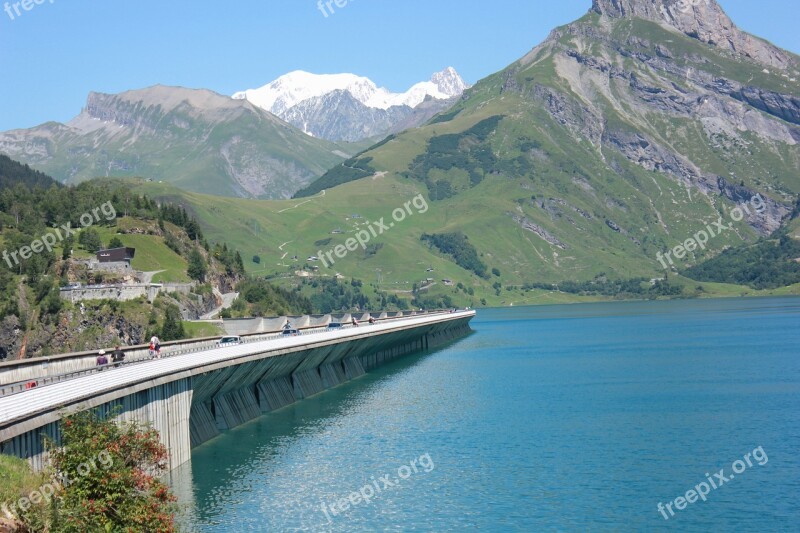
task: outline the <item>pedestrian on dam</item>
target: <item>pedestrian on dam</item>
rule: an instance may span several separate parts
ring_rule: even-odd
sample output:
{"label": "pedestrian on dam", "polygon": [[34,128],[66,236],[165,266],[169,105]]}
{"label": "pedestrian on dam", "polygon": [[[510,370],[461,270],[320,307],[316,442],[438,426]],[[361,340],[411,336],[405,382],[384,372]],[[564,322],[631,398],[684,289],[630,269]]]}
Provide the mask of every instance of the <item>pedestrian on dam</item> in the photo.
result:
{"label": "pedestrian on dam", "polygon": [[115,367],[121,366],[124,361],[125,357],[124,352],[120,348],[120,346],[116,346],[114,352],[112,352],[112,357],[111,357]]}
{"label": "pedestrian on dam", "polygon": [[153,335],[150,340],[151,358],[161,358],[161,351],[160,342],[159,338],[155,335]]}
{"label": "pedestrian on dam", "polygon": [[105,350],[101,349],[98,353],[98,355],[96,359],[96,364],[99,368],[99,370],[103,370],[108,363],[108,359],[105,354]]}

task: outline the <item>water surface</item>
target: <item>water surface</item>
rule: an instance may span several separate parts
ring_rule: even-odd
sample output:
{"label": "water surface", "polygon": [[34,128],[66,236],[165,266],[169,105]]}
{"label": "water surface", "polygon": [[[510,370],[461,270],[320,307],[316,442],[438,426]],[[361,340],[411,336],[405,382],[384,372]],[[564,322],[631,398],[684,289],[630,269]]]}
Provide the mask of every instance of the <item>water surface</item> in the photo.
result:
{"label": "water surface", "polygon": [[[360,379],[258,419],[194,450],[192,464],[178,472],[177,490],[191,505],[185,529],[198,532],[251,531],[566,531],[681,530],[798,531],[800,517],[800,298],[774,298],[595,304],[482,310],[472,324],[475,334],[437,351],[406,357]],[[721,469],[729,476],[733,462],[750,452],[751,467],[699,500],[665,520],[656,505],[671,502]],[[370,503],[354,497],[349,509],[334,516],[329,506],[361,490]]]}

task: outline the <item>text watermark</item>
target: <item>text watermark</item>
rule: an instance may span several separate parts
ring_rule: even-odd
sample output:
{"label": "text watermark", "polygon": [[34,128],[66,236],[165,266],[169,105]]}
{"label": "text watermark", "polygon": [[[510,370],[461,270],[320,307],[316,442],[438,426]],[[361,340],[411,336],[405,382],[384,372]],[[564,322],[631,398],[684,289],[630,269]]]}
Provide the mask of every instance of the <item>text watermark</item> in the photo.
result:
{"label": "text watermark", "polygon": [[384,492],[400,485],[402,481],[407,480],[414,474],[421,472],[428,473],[432,471],[435,466],[430,454],[427,453],[417,458],[413,459],[407,464],[400,466],[397,470],[397,477],[387,474],[377,478],[372,475],[370,483],[364,485],[356,492],[352,492],[346,497],[337,500],[330,504],[324,502],[320,505],[322,511],[328,519],[329,523],[333,522],[331,516],[335,517],[360,504],[369,505],[373,499],[378,497]]}
{"label": "text watermark", "polygon": [[344,244],[337,245],[327,252],[318,251],[317,256],[326,268],[335,263],[334,255],[340,259],[344,258],[350,251],[355,251],[360,247],[365,250],[371,239],[381,235],[395,226],[395,224],[404,221],[407,217],[416,214],[411,210],[412,206],[416,209],[416,213],[423,214],[427,212],[429,207],[423,195],[419,194],[410,201],[405,202],[402,207],[396,208],[392,213],[393,222],[386,224],[385,217],[381,217],[377,222],[370,222],[367,229],[359,230],[355,236],[347,239]]}
{"label": "text watermark", "polygon": [[[60,473],[50,482],[44,484],[37,489],[33,491],[26,497],[22,497],[9,507],[8,503],[4,502],[1,508],[4,514],[8,517],[18,517],[14,512],[18,509],[24,513],[33,505],[37,505],[43,502],[49,502],[60,488],[68,487],[77,480],[74,478],[70,478],[68,474]],[[101,451],[98,455],[96,459],[92,459],[85,463],[81,463],[76,470],[77,477],[84,477],[101,467],[108,470],[113,464],[113,457],[106,451]]]}
{"label": "text watermark", "polygon": [[356,0],[318,0],[317,6],[324,16],[326,18],[335,13],[334,5],[340,9],[345,7],[351,3]]}
{"label": "text watermark", "polygon": [[55,0],[19,0],[21,1],[9,2],[5,2],[3,8],[3,9],[12,21],[13,21],[22,16],[24,12],[30,12],[35,6],[43,4],[47,2],[53,4]]}
{"label": "text watermark", "polygon": [[[87,228],[100,221],[100,213],[104,214],[106,222],[116,219],[117,214],[113,204],[109,201],[94,209],[90,212],[85,213],[78,219],[83,228],[72,229],[71,222],[54,229],[54,232],[50,232],[35,240],[28,246],[23,246],[18,250],[10,253],[5,249],[2,254],[3,258],[11,269],[15,268],[11,261],[12,258],[15,264],[19,265],[20,261],[20,257],[24,260],[30,259],[34,253],[38,254],[46,250],[50,253],[55,245],[74,235],[82,229]],[[61,230],[64,230],[63,235]]]}
{"label": "text watermark", "polygon": [[[717,237],[726,231],[733,230],[734,227],[732,222],[725,224],[723,217],[719,217],[717,221],[708,226],[704,229],[699,231],[682,243],[662,254],[660,251],[656,254],[656,258],[661,264],[664,269],[668,268],[665,259],[672,265],[675,265],[671,257],[673,253],[676,259],[681,260],[686,257],[687,252],[692,252],[698,248],[705,250],[707,244],[711,238]],[[735,222],[739,222],[743,220],[746,215],[753,215],[748,205],[752,206],[754,211],[759,214],[763,213],[767,205],[764,199],[760,194],[756,194],[750,200],[732,209],[729,214],[730,218]]]}
{"label": "text watermark", "polygon": [[688,504],[693,504],[699,499],[705,502],[711,490],[715,490],[734,479],[735,475],[741,474],[749,468],[754,466],[752,459],[760,466],[764,466],[768,462],[768,458],[762,446],[759,447],[744,455],[742,459],[738,459],[732,463],[731,467],[732,473],[726,476],[724,467],[712,476],[708,473],[705,474],[707,482],[705,481],[699,483],[694,488],[689,490],[682,496],[676,498],[665,505],[660,501],[656,507],[666,521],[675,516],[674,506],[676,510],[680,511],[685,509]]}

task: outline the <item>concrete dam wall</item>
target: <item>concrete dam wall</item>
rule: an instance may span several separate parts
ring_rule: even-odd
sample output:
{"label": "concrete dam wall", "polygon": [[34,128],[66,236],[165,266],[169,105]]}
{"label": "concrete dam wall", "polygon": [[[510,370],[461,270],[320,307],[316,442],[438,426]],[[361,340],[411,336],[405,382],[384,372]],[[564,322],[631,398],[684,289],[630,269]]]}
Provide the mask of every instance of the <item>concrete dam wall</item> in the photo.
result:
{"label": "concrete dam wall", "polygon": [[0,398],[0,452],[28,459],[36,469],[46,464],[42,444],[42,433],[59,440],[58,420],[64,412],[96,408],[106,412],[120,405],[120,419],[152,423],[170,452],[170,467],[174,468],[189,460],[192,448],[214,438],[224,431],[358,377],[400,356],[437,346],[468,334],[474,310],[386,320],[378,324],[249,343],[237,346],[205,350],[102,372]]}
{"label": "concrete dam wall", "polygon": [[[88,351],[25,359],[0,362],[0,396],[10,393],[25,390],[28,382],[35,381],[37,386],[54,382],[54,378],[68,374],[90,373],[96,369],[97,350]],[[244,319],[230,319],[222,321],[227,335],[240,335],[245,343],[256,342],[277,337],[288,322],[305,333],[310,333],[324,329],[331,322],[349,323],[353,317],[363,323],[371,317],[380,322],[404,317],[423,316],[430,314],[441,314],[441,311],[427,313],[410,311],[393,313],[337,314]],[[205,338],[161,343],[162,351],[165,355],[175,355],[216,348],[220,337]],[[127,363],[150,360],[148,345],[123,346]],[[106,351],[111,351],[113,347],[105,346]]]}

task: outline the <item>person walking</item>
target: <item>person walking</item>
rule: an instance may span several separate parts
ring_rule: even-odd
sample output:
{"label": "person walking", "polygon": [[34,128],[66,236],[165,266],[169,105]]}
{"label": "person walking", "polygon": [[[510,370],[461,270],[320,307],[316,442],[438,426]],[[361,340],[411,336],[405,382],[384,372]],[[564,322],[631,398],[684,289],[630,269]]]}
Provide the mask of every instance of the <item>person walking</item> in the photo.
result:
{"label": "person walking", "polygon": [[116,346],[114,352],[112,352],[112,357],[111,357],[115,367],[121,366],[124,362],[125,356],[124,352],[120,348],[120,346]]}
{"label": "person walking", "polygon": [[161,351],[160,342],[159,338],[155,335],[154,334],[151,338],[150,342],[154,352],[156,358],[161,358]]}
{"label": "person walking", "polygon": [[108,364],[108,359],[105,354],[106,354],[105,350],[101,349],[98,353],[98,355],[96,359],[96,364],[99,368],[100,371],[104,370],[105,368]]}

